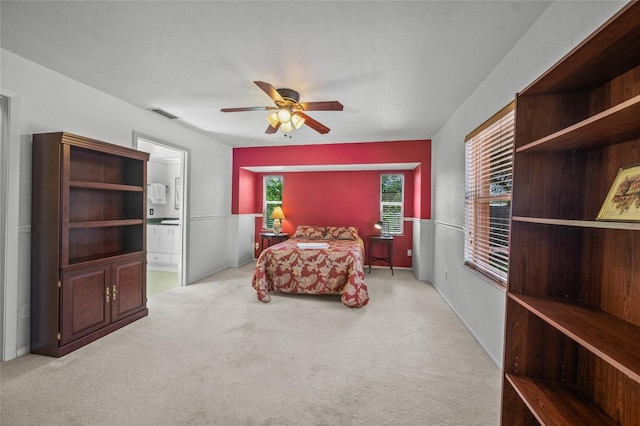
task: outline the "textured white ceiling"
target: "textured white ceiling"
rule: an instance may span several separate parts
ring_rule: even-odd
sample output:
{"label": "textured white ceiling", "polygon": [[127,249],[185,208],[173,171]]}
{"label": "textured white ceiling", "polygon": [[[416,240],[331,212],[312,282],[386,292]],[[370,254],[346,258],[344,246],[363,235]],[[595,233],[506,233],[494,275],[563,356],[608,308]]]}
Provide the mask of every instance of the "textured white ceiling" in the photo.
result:
{"label": "textured white ceiling", "polygon": [[145,109],[158,107],[182,118],[180,122],[230,146],[278,145],[284,142],[282,134],[266,135],[266,112],[221,113],[219,108],[273,105],[270,99],[252,81],[259,80],[300,91],[302,101],[339,100],[344,106],[344,112],[310,111],[309,115],[332,129],[324,136],[305,126],[285,142],[296,144],[430,139],[548,6],[548,1],[310,1],[260,2],[236,1],[56,1],[1,1],[0,6],[1,27],[0,44],[5,49]]}

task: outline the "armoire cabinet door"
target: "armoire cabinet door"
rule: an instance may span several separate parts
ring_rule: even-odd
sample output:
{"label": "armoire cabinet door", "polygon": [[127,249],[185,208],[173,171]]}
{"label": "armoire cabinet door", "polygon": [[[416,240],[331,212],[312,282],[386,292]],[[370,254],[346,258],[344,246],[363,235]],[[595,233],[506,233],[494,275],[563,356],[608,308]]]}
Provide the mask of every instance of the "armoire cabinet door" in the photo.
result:
{"label": "armoire cabinet door", "polygon": [[137,258],[115,263],[113,264],[111,289],[112,301],[112,321],[116,321],[133,313],[142,310],[146,307],[146,259],[143,255]]}
{"label": "armoire cabinet door", "polygon": [[111,280],[111,264],[101,266],[94,266],[76,270],[63,274],[62,284],[60,313],[61,321],[61,339],[60,344],[64,345],[104,327],[111,323],[110,291],[106,286]]}

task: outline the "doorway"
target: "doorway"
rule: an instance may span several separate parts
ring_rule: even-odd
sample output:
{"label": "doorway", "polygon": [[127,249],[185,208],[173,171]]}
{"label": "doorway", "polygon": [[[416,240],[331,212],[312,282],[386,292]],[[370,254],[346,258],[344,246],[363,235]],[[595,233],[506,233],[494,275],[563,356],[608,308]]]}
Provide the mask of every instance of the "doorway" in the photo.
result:
{"label": "doorway", "polygon": [[188,160],[190,151],[183,147],[134,132],[134,148],[151,154],[147,169],[147,295],[153,297],[179,286],[186,285],[187,269],[186,256],[188,220]]}

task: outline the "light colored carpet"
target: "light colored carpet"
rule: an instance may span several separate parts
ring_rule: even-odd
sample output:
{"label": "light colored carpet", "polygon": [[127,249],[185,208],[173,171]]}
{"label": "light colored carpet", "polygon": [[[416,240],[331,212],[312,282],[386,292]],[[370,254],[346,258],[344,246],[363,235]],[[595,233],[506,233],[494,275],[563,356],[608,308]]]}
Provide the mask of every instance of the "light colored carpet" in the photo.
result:
{"label": "light colored carpet", "polygon": [[501,374],[429,283],[418,282],[410,271],[377,269],[366,275],[371,297],[369,305],[361,309],[344,308],[337,296],[309,296],[274,294],[269,304],[258,302],[250,283],[253,265],[225,270],[194,285],[177,288],[149,300],[149,316],[60,359],[29,355],[1,364],[1,425],[455,425],[498,425]]}
{"label": "light colored carpet", "polygon": [[174,288],[179,286],[179,281],[178,272],[172,272],[151,270],[147,270],[147,297],[150,298],[166,292]]}

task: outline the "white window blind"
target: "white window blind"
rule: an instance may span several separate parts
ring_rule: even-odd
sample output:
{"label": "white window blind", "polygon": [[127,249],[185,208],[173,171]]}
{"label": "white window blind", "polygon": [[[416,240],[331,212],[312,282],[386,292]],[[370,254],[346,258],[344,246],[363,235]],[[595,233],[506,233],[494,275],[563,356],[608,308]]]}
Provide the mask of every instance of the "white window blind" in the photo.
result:
{"label": "white window blind", "polygon": [[403,192],[404,186],[404,175],[400,174],[381,174],[380,217],[383,222],[383,232],[392,234],[403,235],[403,220],[404,214],[403,210],[404,202]]}
{"label": "white window blind", "polygon": [[512,181],[513,148],[514,142],[514,104],[511,103],[473,132],[466,138],[465,149],[465,264],[501,284],[506,284],[508,267],[509,239]]}
{"label": "white window blind", "polygon": [[283,176],[264,176],[264,194],[263,201],[264,199],[263,216],[263,229],[272,229],[274,220],[271,217],[273,210],[276,206],[281,206],[282,204]]}

